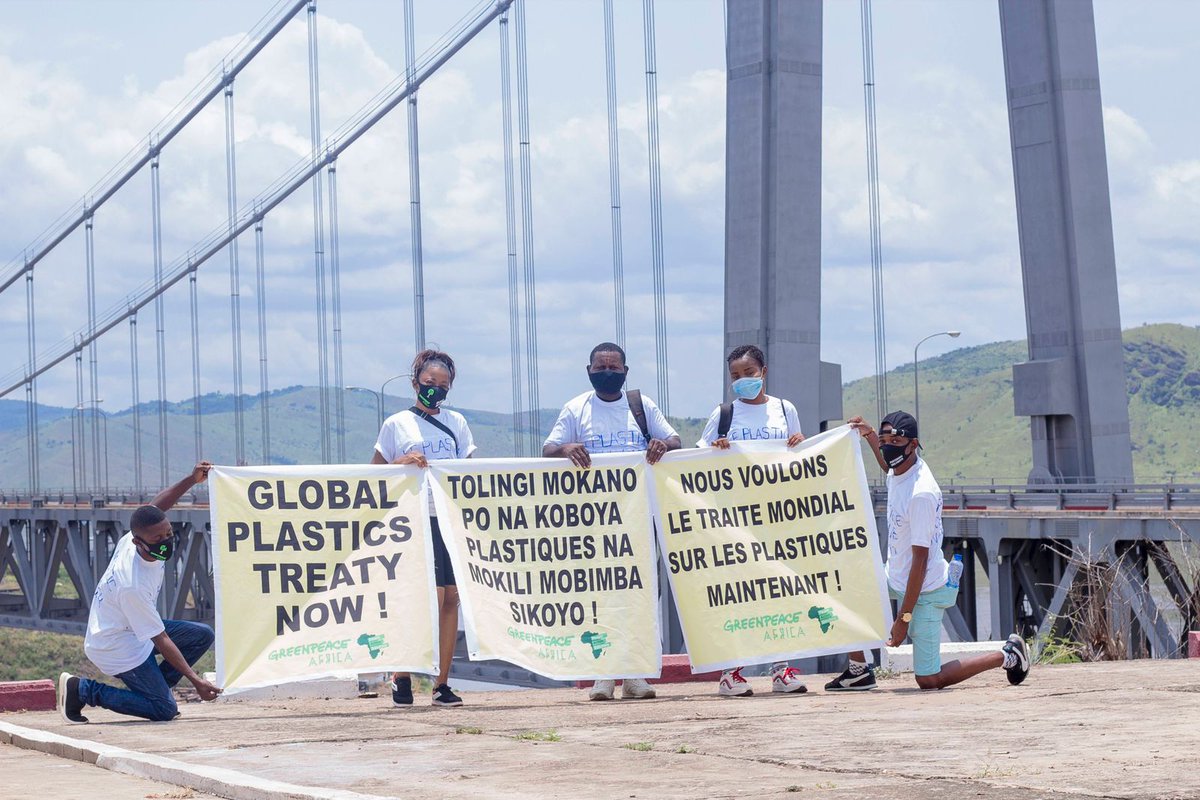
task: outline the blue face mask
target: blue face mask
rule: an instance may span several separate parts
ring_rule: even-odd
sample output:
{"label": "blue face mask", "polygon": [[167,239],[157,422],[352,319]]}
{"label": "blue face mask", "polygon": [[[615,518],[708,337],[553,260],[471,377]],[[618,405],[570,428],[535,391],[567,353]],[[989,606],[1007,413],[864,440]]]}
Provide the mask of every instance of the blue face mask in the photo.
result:
{"label": "blue face mask", "polygon": [[731,387],[734,395],[739,398],[748,400],[756,398],[762,391],[765,380],[761,377],[743,377],[732,382]]}

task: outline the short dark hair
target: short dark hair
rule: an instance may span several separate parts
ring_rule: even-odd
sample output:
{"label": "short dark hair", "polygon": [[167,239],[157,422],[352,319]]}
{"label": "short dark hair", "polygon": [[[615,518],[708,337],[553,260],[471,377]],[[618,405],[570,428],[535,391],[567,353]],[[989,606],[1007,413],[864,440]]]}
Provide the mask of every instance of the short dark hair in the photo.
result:
{"label": "short dark hair", "polygon": [[614,352],[620,355],[622,366],[626,365],[626,356],[625,352],[618,344],[610,342],[602,342],[594,347],[591,352],[589,358],[589,364],[593,362],[596,354],[602,352]]}
{"label": "short dark hair", "polygon": [[412,364],[412,378],[414,382],[418,381],[421,373],[425,368],[431,365],[440,365],[448,371],[451,385],[453,385],[456,373],[454,361],[447,353],[434,349],[426,349],[417,353]]}
{"label": "short dark hair", "polygon": [[749,357],[755,361],[760,368],[765,367],[765,357],[761,349],[755,345],[747,344],[737,346],[731,351],[727,357],[727,364],[731,364],[738,359],[745,357]]}
{"label": "short dark hair", "polygon": [[165,513],[157,507],[152,505],[143,505],[135,510],[132,515],[130,521],[130,530],[136,533],[158,524],[166,519]]}

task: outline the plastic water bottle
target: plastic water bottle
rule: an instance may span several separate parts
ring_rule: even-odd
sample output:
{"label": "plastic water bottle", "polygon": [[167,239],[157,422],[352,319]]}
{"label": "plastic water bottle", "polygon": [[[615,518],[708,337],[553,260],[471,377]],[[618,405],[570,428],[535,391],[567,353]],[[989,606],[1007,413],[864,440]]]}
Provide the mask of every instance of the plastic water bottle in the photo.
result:
{"label": "plastic water bottle", "polygon": [[963,559],[961,554],[955,554],[948,566],[948,576],[946,585],[955,589],[959,588],[959,582],[964,569]]}

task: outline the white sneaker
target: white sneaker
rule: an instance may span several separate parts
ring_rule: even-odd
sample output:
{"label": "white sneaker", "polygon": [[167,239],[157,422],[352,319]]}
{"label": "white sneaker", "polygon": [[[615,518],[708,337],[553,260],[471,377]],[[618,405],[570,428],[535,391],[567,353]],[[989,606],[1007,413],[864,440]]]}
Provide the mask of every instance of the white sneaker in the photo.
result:
{"label": "white sneaker", "polygon": [[639,678],[625,678],[622,684],[622,699],[651,699],[656,697],[656,693],[654,689],[645,679]]}
{"label": "white sneaker", "polygon": [[801,694],[807,691],[805,684],[800,679],[800,673],[785,662],[781,662],[774,665],[771,672],[773,693],[790,693]]}
{"label": "white sneaker", "polygon": [[753,694],[752,689],[748,683],[741,674],[741,666],[732,670],[725,670],[722,675],[719,681],[718,694],[722,696],[749,696]]}
{"label": "white sneaker", "polygon": [[593,687],[589,690],[588,699],[594,701],[612,700],[614,698],[615,684],[615,680],[599,680],[594,682]]}

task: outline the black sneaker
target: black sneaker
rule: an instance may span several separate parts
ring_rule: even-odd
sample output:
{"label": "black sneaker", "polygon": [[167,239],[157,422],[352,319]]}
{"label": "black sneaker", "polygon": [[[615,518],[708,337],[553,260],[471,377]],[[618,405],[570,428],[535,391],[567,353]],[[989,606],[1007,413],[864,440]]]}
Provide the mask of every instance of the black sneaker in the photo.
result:
{"label": "black sneaker", "polygon": [[394,707],[402,707],[411,706],[413,702],[412,686],[411,677],[406,677],[402,678],[393,678],[391,685],[392,699]]}
{"label": "black sneaker", "polygon": [[1011,685],[1017,685],[1023,682],[1029,673],[1031,664],[1027,646],[1022,637],[1015,633],[1010,635],[1002,650],[1007,654],[1015,655],[1017,660],[1015,665],[1006,669],[1007,677]]}
{"label": "black sneaker", "polygon": [[462,699],[453,692],[448,685],[443,683],[437,686],[433,693],[432,704],[436,706],[459,706],[463,704]]}
{"label": "black sneaker", "polygon": [[64,720],[70,724],[83,724],[88,723],[88,719],[81,713],[83,706],[79,696],[79,678],[67,672],[62,672],[58,679],[57,707]]}
{"label": "black sneaker", "polygon": [[876,688],[877,684],[872,667],[868,666],[864,672],[855,675],[848,668],[836,678],[824,685],[825,690],[830,692],[847,691],[866,691]]}

